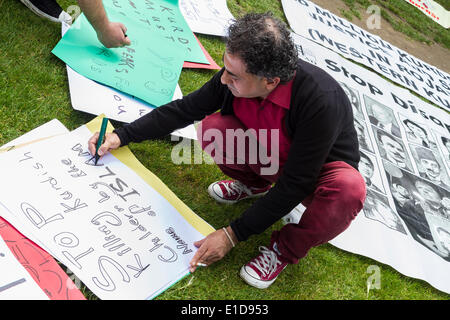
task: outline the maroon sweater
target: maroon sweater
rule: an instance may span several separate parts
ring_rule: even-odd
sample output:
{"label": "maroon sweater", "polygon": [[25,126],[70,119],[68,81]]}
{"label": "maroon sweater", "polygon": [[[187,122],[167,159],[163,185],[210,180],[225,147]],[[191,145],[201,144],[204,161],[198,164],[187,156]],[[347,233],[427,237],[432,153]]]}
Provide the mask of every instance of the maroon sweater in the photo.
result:
{"label": "maroon sweater", "polygon": [[[285,118],[287,131],[293,141],[283,171],[275,185],[267,194],[256,201],[237,219],[230,224],[237,238],[242,242],[252,235],[261,233],[278,220],[289,212],[313,192],[318,176],[323,164],[334,161],[343,161],[357,169],[359,160],[359,149],[357,135],[353,122],[353,114],[350,102],[339,84],[327,73],[321,69],[300,59],[292,88],[290,108]],[[221,84],[220,78],[224,70],[223,68],[199,89],[184,97],[160,107],[129,124],[115,130],[121,141],[121,145],[165,136],[178,129],[198,121],[220,109],[223,115],[233,114],[233,95],[226,85]]]}

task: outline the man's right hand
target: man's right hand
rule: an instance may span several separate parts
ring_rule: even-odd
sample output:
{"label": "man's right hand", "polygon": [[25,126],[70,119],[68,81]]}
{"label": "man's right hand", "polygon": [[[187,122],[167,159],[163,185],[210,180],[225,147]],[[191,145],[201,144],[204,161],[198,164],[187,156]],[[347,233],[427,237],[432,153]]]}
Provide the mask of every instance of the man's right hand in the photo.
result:
{"label": "man's right hand", "polygon": [[[98,155],[101,157],[112,150],[116,149],[120,147],[121,143],[119,136],[115,133],[106,133],[105,136],[105,141],[100,147],[98,151]],[[98,142],[99,136],[99,132],[97,132],[89,139],[88,144],[88,146],[90,153],[94,156],[96,152],[97,140]]]}
{"label": "man's right hand", "polygon": [[126,35],[127,29],[124,24],[117,22],[112,22],[108,21],[105,25],[97,29],[97,35],[99,40],[105,47],[110,48],[121,47],[132,44],[130,40]]}

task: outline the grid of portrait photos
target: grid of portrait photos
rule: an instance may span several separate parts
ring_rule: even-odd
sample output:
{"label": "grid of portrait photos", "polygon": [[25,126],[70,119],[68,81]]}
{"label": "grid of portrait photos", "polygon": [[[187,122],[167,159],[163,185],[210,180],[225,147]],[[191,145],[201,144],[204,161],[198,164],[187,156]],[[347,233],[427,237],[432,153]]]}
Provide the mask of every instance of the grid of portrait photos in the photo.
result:
{"label": "grid of portrait photos", "polygon": [[358,169],[366,181],[367,195],[363,210],[365,218],[372,220],[413,239],[443,259],[450,262],[450,138],[442,135],[422,122],[408,118],[407,113],[392,108],[363,94],[346,84],[340,82],[352,105],[354,114],[354,123],[358,136],[361,158]]}

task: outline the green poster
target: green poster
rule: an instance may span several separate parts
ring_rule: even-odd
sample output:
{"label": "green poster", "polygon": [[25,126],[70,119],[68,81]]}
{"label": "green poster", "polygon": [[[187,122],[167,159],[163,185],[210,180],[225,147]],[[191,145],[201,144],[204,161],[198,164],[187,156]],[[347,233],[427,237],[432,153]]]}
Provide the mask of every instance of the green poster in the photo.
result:
{"label": "green poster", "polygon": [[126,25],[128,29],[133,28],[145,29],[149,33],[161,35],[169,44],[178,45],[186,51],[185,61],[209,64],[207,60],[187,23],[184,18],[178,6],[178,0],[137,0],[133,1],[129,0],[102,0],[108,13],[115,11],[120,14],[115,21],[120,21],[121,17],[126,17],[133,21],[131,25]]}
{"label": "green poster", "polygon": [[[96,33],[83,14],[78,17],[75,22],[51,52],[77,72],[86,77],[117,89],[141,99],[156,107],[171,101],[179,78],[184,61],[193,61],[203,63],[208,62],[193,34],[186,23],[178,8],[178,0],[144,0],[133,2],[129,0],[104,0],[105,8],[111,21],[119,21],[125,24],[127,28],[127,34],[133,43],[128,47],[107,49],[98,41]],[[188,57],[197,57],[192,59]]]}
{"label": "green poster", "polygon": [[[127,33],[132,41],[132,45],[120,48],[107,49],[99,42],[95,31],[82,13],[51,52],[77,72],[86,77],[112,87],[141,99],[155,106],[159,106],[171,101],[179,78],[184,61],[184,50],[174,50],[174,46],[170,44],[158,35],[149,32],[141,28],[129,28]],[[125,24],[129,25],[127,18],[121,19]],[[110,14],[110,18],[115,20],[114,14]]]}

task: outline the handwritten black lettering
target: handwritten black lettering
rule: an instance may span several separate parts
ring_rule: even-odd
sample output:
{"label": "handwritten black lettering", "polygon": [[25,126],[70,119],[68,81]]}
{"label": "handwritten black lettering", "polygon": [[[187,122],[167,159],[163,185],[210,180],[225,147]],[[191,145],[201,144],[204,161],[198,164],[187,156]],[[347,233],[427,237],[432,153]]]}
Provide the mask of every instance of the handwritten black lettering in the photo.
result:
{"label": "handwritten black lettering", "polygon": [[64,199],[62,200],[70,200],[73,196],[73,194],[72,193],[68,191],[65,191],[59,195]]}
{"label": "handwritten black lettering", "polygon": [[39,182],[42,183],[49,183],[52,188],[56,190],[60,190],[62,189],[61,187],[57,187],[58,183],[58,182],[55,178],[51,177],[50,177],[47,179]]}
{"label": "handwritten black lettering", "polygon": [[71,206],[68,205],[64,203],[60,203],[60,205],[64,207],[67,210],[64,210],[64,213],[66,213],[82,209],[87,207],[89,206],[85,203],[82,203],[80,199],[78,197],[76,200],[75,198],[74,204]]}
{"label": "handwritten black lettering", "polygon": [[100,191],[99,194],[101,197],[99,201],[98,199],[98,203],[102,203],[110,199],[110,197],[106,192]]}
{"label": "handwritten black lettering", "polygon": [[113,280],[107,271],[105,267],[105,263],[109,264],[116,269],[120,273],[122,277],[122,281],[128,283],[130,282],[130,278],[128,274],[124,268],[117,262],[111,258],[107,256],[100,256],[98,260],[99,269],[104,281],[105,282],[101,282],[97,277],[92,277],[92,281],[101,289],[108,291],[113,291],[117,288]]}
{"label": "handwritten black lettering", "polygon": [[27,152],[23,154],[25,155],[24,156],[25,158],[19,160],[19,162],[21,162],[32,159],[34,158],[31,156],[31,152]]}
{"label": "handwritten black lettering", "polygon": [[122,223],[119,217],[118,218],[115,214],[108,211],[104,211],[104,212],[97,214],[91,221],[92,224],[96,225],[100,225],[101,223],[99,220],[103,218],[107,218],[109,219],[105,219],[105,223],[106,223],[113,226],[118,226],[122,225]]}
{"label": "handwritten black lettering", "polygon": [[0,292],[2,292],[12,288],[22,283],[26,282],[26,279],[22,278],[22,279],[17,280],[5,285],[1,286],[0,287]]}
{"label": "handwritten black lettering", "polygon": [[183,240],[182,240],[180,236],[176,234],[174,229],[171,227],[170,227],[165,231],[176,241],[177,245],[176,248],[179,249],[183,249],[183,254],[188,254],[192,252],[192,249],[188,249],[188,244]]}
{"label": "handwritten black lettering", "polygon": [[63,220],[65,218],[60,214],[56,214],[52,216],[47,219],[36,209],[30,204],[25,202],[21,204],[21,209],[24,215],[39,229],[52,222],[59,220]]}
{"label": "handwritten black lettering", "polygon": [[132,205],[128,207],[128,209],[129,212],[134,215],[146,212],[151,216],[154,216],[155,214],[152,210],[151,212],[151,208],[150,204],[148,207],[142,207],[135,204]]}
{"label": "handwritten black lettering", "polygon": [[171,263],[175,262],[177,260],[178,256],[174,250],[168,246],[164,246],[164,250],[165,248],[171,255],[171,256],[167,258],[160,254],[158,257],[159,260],[164,262]]}
{"label": "handwritten black lettering", "polygon": [[137,273],[133,275],[134,278],[138,278],[144,270],[145,271],[150,265],[151,264],[147,264],[144,268],[142,265],[140,257],[138,254],[134,254],[134,256],[136,260],[138,266],[136,267],[131,265],[127,265],[127,267],[135,271],[137,271]]}
{"label": "handwritten black lettering", "polygon": [[150,241],[154,244],[153,248],[149,249],[149,252],[152,252],[164,245],[163,243],[158,243],[161,241],[157,236]]}
{"label": "handwritten black lettering", "polygon": [[118,105],[119,112],[117,114],[119,115],[123,113],[124,113],[128,112],[125,110],[126,106],[120,105],[119,107]]}
{"label": "handwritten black lettering", "polygon": [[173,10],[171,8],[160,5],[161,10],[159,11],[164,12],[166,12],[172,15],[174,15]]}
{"label": "handwritten black lettering", "polygon": [[79,143],[78,143],[72,147],[71,150],[73,151],[77,151],[79,157],[89,157],[91,156],[89,151],[83,151],[82,145]]}
{"label": "handwritten black lettering", "polygon": [[81,264],[77,261],[84,257],[88,255],[93,252],[94,252],[94,250],[91,246],[90,248],[74,257],[72,254],[67,251],[62,251],[63,254],[69,261],[70,262],[79,269],[81,270],[82,268]]}
{"label": "handwritten black lettering", "polygon": [[100,175],[99,178],[103,178],[109,176],[115,176],[116,174],[107,166],[105,166],[105,168],[108,172],[108,173],[104,175]]}
{"label": "handwritten black lettering", "polygon": [[79,240],[73,233],[69,232],[61,232],[54,236],[54,239],[55,243],[61,246],[68,248],[74,248],[78,246],[79,244]]}

